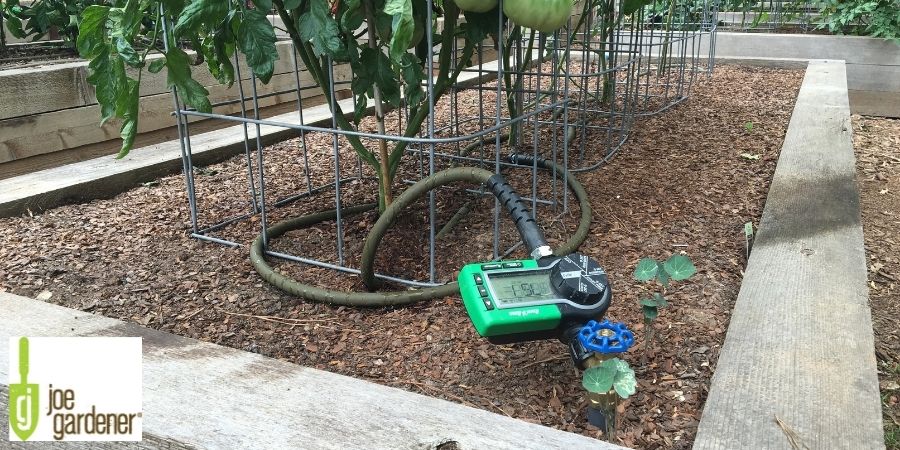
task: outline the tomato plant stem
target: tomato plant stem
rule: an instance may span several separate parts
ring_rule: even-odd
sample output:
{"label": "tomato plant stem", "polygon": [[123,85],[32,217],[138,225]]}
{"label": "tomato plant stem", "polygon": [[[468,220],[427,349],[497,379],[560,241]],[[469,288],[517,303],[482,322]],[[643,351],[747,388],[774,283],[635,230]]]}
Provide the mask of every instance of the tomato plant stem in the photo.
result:
{"label": "tomato plant stem", "polygon": [[[392,181],[391,172],[389,168],[389,157],[386,140],[382,139],[379,142],[379,150],[381,195],[382,199],[379,203],[381,212],[392,203]],[[375,33],[375,20],[373,11],[374,7],[371,0],[366,0],[364,3],[368,33],[368,44],[369,48],[378,51],[377,39]],[[375,116],[378,132],[381,136],[386,134],[384,122],[384,109],[382,101],[381,89],[377,83],[373,83]]]}

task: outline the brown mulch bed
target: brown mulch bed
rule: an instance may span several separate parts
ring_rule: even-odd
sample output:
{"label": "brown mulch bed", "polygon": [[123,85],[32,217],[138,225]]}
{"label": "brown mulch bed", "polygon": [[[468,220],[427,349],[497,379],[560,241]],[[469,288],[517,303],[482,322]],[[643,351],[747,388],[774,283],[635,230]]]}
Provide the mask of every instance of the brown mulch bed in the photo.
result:
{"label": "brown mulch bed", "polygon": [[[267,286],[250,267],[246,248],[230,249],[189,238],[183,176],[171,176],[107,200],[61,207],[32,217],[0,219],[0,289],[183,335],[406,389],[565,430],[599,436],[584,420],[585,395],[563,345],[553,341],[494,347],[476,335],[457,297],[399,308],[357,309],[302,302]],[[628,323],[643,336],[638,298],[644,288],[630,277],[640,257],[665,258],[678,250],[692,256],[699,274],[670,293],[671,305],[656,322],[657,345],[646,349],[641,341],[626,357],[635,367],[639,381],[638,393],[621,406],[623,422],[615,442],[638,448],[690,448],[741,280],[744,258],[743,223],[759,220],[803,71],[726,66],[693,87],[691,99],[664,114],[637,120],[632,137],[608,166],[578,176],[591,195],[594,218],[591,235],[582,250],[602,262],[610,275],[615,297],[608,317]],[[490,256],[490,229],[479,223],[491,210],[481,206],[442,243],[438,264],[448,276],[465,262]],[[422,208],[414,209],[383,246],[378,270],[421,270]],[[208,211],[228,199],[220,190],[243,190],[241,157],[208,168],[198,178]],[[297,231],[275,243],[322,258],[332,257],[333,224],[323,223],[309,230]],[[304,185],[296,141],[275,146],[267,152],[274,181]],[[308,282],[341,289],[359,289],[356,278],[293,264],[279,264],[280,268]],[[275,212],[276,218],[330,207],[333,191]],[[345,221],[351,256],[374,217],[365,215]],[[563,239],[577,217],[577,207],[558,221],[543,220],[551,238]],[[370,199],[371,182],[347,183],[345,201],[353,203]],[[246,242],[258,231],[253,220],[222,231]],[[333,171],[329,146],[312,150],[311,163]],[[442,218],[454,214],[457,204],[442,193],[438,198]],[[514,185],[523,186],[523,177],[511,176]]]}
{"label": "brown mulch bed", "polygon": [[854,143],[857,159],[857,177],[860,190],[862,215],[868,266],[869,296],[872,313],[884,417],[886,443],[889,450],[900,450],[900,316],[898,312],[900,308],[900,150],[900,120],[858,116],[853,116]]}

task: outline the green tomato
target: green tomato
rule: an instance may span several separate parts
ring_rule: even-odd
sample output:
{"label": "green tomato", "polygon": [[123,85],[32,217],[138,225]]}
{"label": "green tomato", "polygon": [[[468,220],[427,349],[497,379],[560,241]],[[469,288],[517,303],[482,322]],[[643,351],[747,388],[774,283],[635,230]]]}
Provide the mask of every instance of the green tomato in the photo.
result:
{"label": "green tomato", "polygon": [[498,3],[498,0],[455,0],[456,4],[461,10],[478,13],[482,13],[490,11],[496,7]]}
{"label": "green tomato", "polygon": [[508,17],[519,25],[546,33],[551,33],[565,25],[572,13],[573,0],[504,0],[503,11]]}

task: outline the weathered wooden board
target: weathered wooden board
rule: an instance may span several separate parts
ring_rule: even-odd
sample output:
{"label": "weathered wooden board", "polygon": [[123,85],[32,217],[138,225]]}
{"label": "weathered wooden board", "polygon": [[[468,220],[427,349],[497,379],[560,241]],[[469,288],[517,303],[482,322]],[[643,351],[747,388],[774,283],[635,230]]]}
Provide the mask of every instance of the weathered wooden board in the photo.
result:
{"label": "weathered wooden board", "polygon": [[[35,68],[13,69],[0,71],[0,115],[0,119],[4,119],[96,104],[93,86],[87,82],[88,73],[86,60],[70,63],[49,65]],[[155,74],[144,71],[140,90],[142,96],[162,94],[168,92],[165,71]],[[280,58],[275,65],[275,74],[281,74],[295,71],[291,55],[292,49],[290,42],[279,42],[276,47]],[[209,73],[204,64],[192,69],[193,77],[204,86],[214,86],[219,84]],[[251,73],[241,57],[242,77],[249,78]],[[299,69],[304,70],[303,61],[298,61]],[[151,55],[151,60],[156,57]]]}
{"label": "weathered wooden board", "polygon": [[859,207],[845,65],[843,61],[812,60],[809,65],[790,122],[757,235],[705,405],[694,446],[698,450],[767,449],[792,449],[785,430],[776,423],[777,416],[797,437],[801,449],[884,449],[884,445],[872,323],[868,302],[867,269]]}
{"label": "weathered wooden board", "polygon": [[[432,449],[450,443],[446,448],[473,449],[584,449],[613,450],[623,448],[608,443],[446,401],[233,349],[178,336],[26,298],[0,293],[0,342],[7,342],[10,337],[23,335],[62,336],[135,336],[143,339],[143,432],[158,442],[172,444],[172,448],[232,449],[241,448],[279,449],[296,448],[323,449]],[[0,386],[8,380],[8,364],[0,364]],[[0,361],[8,361],[8,346],[1,345]]]}
{"label": "weathered wooden board", "polygon": [[[8,119],[0,120],[0,163],[77,147],[107,140],[118,138],[119,124],[116,120],[99,127],[99,105],[94,105]],[[141,97],[140,109],[139,133],[173,127],[175,122],[170,113],[173,109],[172,94],[162,93]],[[276,75],[267,85],[258,84],[257,91],[262,95],[296,88],[294,72]],[[235,100],[240,98],[237,86],[216,85],[208,87],[210,98],[219,101]],[[264,107],[276,104],[296,101],[296,94],[289,93],[260,99],[260,106]],[[341,65],[334,68],[335,79],[340,82],[350,80],[349,66]],[[230,114],[241,112],[239,103],[215,108],[215,113]],[[301,86],[315,86],[309,72],[300,72]],[[301,90],[304,99],[322,94],[318,88]],[[243,84],[245,95],[249,95],[252,84],[248,79]]]}

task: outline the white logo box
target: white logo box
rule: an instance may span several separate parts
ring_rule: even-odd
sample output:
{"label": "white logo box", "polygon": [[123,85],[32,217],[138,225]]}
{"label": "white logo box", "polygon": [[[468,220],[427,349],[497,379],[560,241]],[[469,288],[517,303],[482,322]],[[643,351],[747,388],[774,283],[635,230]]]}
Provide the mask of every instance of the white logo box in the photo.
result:
{"label": "white logo box", "polygon": [[[26,441],[140,441],[142,434],[142,339],[138,337],[28,337],[28,363],[27,384],[37,384],[39,410],[35,429]],[[20,336],[9,339],[9,386],[21,383],[19,362]],[[24,411],[12,416],[15,404],[10,390],[9,440],[22,441],[13,430],[14,422],[18,420],[22,426],[30,425]],[[29,401],[17,401],[20,409],[29,407]],[[51,391],[55,408],[51,410]]]}

